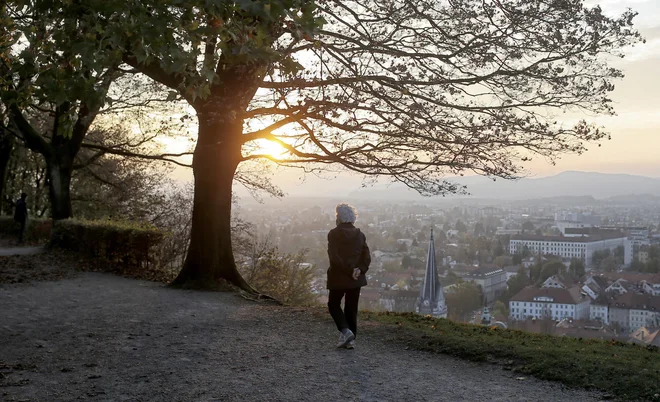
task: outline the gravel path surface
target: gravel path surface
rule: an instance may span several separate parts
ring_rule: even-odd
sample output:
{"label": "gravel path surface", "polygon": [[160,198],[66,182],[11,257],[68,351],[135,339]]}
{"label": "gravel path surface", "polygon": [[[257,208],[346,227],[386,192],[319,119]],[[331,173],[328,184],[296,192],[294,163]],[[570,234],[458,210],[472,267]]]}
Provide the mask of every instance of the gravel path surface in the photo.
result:
{"label": "gravel path surface", "polygon": [[0,256],[4,256],[33,255],[42,253],[46,251],[44,247],[17,247],[13,248],[0,248]]}
{"label": "gravel path surface", "polygon": [[286,308],[249,302],[232,293],[200,292],[170,289],[156,283],[126,279],[108,274],[83,273],[58,281],[0,285],[0,401],[331,401],[597,401],[597,394],[565,389],[559,385],[516,376],[495,366],[470,363],[445,356],[406,350],[402,345],[382,339],[382,329],[369,322],[363,323],[356,350],[335,350],[336,330],[327,316],[304,309]]}

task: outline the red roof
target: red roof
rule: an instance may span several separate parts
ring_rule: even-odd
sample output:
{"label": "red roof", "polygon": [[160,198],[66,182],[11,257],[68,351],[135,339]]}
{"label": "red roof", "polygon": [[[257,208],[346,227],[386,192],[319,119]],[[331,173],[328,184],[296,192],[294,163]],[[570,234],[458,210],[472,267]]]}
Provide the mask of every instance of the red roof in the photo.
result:
{"label": "red roof", "polygon": [[578,287],[574,287],[569,289],[551,288],[537,288],[534,286],[528,286],[509,300],[511,301],[532,302],[540,302],[534,298],[544,297],[552,299],[551,303],[572,304],[578,304],[584,300],[583,296],[582,296]]}
{"label": "red roof", "polygon": [[632,273],[626,272],[616,273],[612,272],[610,273],[602,273],[600,276],[605,278],[612,282],[613,282],[619,279],[623,279],[629,282],[637,283],[643,280],[654,284],[656,283],[660,283],[660,274],[638,273]]}
{"label": "red roof", "polygon": [[660,311],[660,296],[655,296],[647,294],[641,294],[633,292],[627,292],[613,299],[610,306],[615,308]]}

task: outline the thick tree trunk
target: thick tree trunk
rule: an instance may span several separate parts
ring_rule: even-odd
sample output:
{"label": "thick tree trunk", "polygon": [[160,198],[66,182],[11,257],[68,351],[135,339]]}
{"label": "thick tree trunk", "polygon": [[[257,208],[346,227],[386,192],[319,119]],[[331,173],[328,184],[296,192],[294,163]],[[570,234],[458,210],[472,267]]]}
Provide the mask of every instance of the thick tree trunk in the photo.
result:
{"label": "thick tree trunk", "polygon": [[10,213],[5,202],[4,192],[6,180],[7,170],[12,152],[14,141],[13,136],[0,128],[0,216],[5,211]]}
{"label": "thick tree trunk", "polygon": [[237,270],[233,254],[231,236],[231,217],[233,177],[241,158],[241,146],[238,140],[241,134],[242,124],[226,125],[209,123],[207,118],[199,116],[200,124],[198,140],[193,157],[193,169],[195,184],[195,189],[190,244],[184,266],[172,285],[199,288],[215,288],[223,279],[247,291],[254,292]]}
{"label": "thick tree trunk", "polygon": [[70,193],[70,187],[72,172],[72,161],[67,158],[63,158],[63,160],[55,161],[47,161],[49,194],[51,206],[51,214],[54,221],[73,217]]}

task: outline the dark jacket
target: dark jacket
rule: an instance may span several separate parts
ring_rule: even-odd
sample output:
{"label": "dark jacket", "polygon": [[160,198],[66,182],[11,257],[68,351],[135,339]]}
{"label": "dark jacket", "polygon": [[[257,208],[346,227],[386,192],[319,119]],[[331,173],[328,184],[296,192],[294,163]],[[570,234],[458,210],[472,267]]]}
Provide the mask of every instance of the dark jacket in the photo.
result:
{"label": "dark jacket", "polygon": [[15,209],[14,220],[17,222],[24,223],[27,219],[28,213],[26,201],[22,199],[18,199],[15,205]]}
{"label": "dark jacket", "polygon": [[[333,290],[353,289],[368,285],[364,274],[368,271],[371,260],[370,252],[366,242],[366,236],[358,229],[354,227],[352,223],[342,223],[328,233],[328,253],[330,264],[327,274],[327,288]],[[359,268],[361,273],[357,281],[352,278],[353,268]]]}

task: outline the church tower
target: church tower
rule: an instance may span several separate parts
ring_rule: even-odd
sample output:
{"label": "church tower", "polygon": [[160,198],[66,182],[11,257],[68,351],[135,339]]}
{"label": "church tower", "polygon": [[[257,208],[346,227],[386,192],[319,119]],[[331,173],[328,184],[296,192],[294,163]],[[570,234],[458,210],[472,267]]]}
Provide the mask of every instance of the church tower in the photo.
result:
{"label": "church tower", "polygon": [[437,268],[436,264],[433,231],[431,229],[431,234],[427,260],[426,270],[419,297],[417,301],[415,310],[417,314],[430,315],[437,318],[447,318],[447,309],[441,284],[438,278]]}

